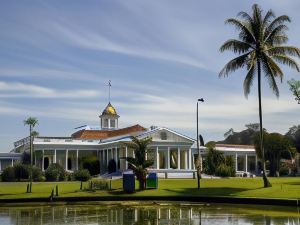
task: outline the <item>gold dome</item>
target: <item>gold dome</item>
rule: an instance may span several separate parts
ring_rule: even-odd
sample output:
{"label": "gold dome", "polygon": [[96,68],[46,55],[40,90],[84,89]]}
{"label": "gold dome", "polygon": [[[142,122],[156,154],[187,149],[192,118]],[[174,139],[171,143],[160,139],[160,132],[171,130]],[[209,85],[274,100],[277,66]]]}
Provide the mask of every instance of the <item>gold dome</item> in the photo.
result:
{"label": "gold dome", "polygon": [[102,115],[118,115],[115,109],[111,104],[110,101],[102,113]]}

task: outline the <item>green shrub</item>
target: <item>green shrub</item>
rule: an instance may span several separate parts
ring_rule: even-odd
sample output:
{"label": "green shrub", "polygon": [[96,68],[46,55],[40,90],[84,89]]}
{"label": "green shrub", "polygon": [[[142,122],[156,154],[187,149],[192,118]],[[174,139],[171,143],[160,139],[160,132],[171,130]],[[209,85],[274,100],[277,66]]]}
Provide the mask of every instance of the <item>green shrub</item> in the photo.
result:
{"label": "green shrub", "polygon": [[224,164],[221,164],[216,170],[216,176],[225,177],[230,177],[232,175],[231,168],[228,166]]}
{"label": "green shrub", "polygon": [[44,178],[43,173],[41,169],[35,166],[34,167],[33,165],[32,170],[33,181],[45,181],[45,176]]}
{"label": "green shrub", "polygon": [[14,169],[15,174],[15,178],[18,182],[19,181],[22,179],[28,179],[29,177],[29,167],[26,165],[20,163],[16,163],[16,165],[15,163],[13,167]]}
{"label": "green shrub", "polygon": [[279,175],[281,176],[285,176],[289,175],[289,168],[287,167],[281,167],[279,170]]}
{"label": "green shrub", "polygon": [[83,157],[81,161],[81,168],[86,169],[89,171],[91,176],[98,175],[100,172],[100,163],[98,157],[94,155],[90,155],[90,156]]}
{"label": "green shrub", "polygon": [[46,169],[45,173],[45,177],[47,181],[61,181],[65,180],[65,176],[66,176],[65,170],[62,166],[57,163],[53,163]]}
{"label": "green shrub", "polygon": [[11,182],[15,181],[15,171],[13,167],[12,166],[8,166],[10,167],[5,168],[2,173],[2,181],[7,182]]}
{"label": "green shrub", "polygon": [[91,177],[89,171],[86,169],[81,169],[83,170],[78,170],[73,173],[74,180],[81,181],[88,181],[90,178]]}
{"label": "green shrub", "polygon": [[68,181],[73,181],[74,179],[73,180],[74,176],[73,178],[73,173],[67,172],[66,170],[65,175],[65,180]]}
{"label": "green shrub", "polygon": [[205,161],[204,166],[204,172],[207,174],[211,175],[215,175],[217,169],[220,165],[225,163],[225,158],[223,153],[218,151],[213,148],[209,148],[208,151]]}

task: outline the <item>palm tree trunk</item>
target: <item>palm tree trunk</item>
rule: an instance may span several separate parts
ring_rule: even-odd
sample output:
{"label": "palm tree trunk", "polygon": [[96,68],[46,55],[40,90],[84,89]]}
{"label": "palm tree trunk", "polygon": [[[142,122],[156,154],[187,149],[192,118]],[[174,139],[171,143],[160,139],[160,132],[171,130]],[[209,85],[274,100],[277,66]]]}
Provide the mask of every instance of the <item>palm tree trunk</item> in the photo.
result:
{"label": "palm tree trunk", "polygon": [[259,111],[260,129],[260,147],[262,155],[263,179],[264,187],[270,187],[272,186],[268,179],[266,175],[266,168],[264,151],[263,140],[263,133],[262,116],[262,109],[261,92],[261,67],[259,59],[257,60],[258,78],[258,89],[259,107]]}

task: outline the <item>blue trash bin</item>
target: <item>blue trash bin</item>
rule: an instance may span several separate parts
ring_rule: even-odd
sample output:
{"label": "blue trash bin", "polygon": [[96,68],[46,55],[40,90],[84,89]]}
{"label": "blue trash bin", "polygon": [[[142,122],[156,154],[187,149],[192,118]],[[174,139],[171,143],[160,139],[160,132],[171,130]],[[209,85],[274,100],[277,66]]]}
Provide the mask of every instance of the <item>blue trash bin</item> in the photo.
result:
{"label": "blue trash bin", "polygon": [[132,193],[135,192],[135,177],[133,173],[133,171],[128,171],[123,173],[123,188],[124,192],[128,193]]}
{"label": "blue trash bin", "polygon": [[157,189],[158,187],[158,178],[157,173],[149,173],[149,174],[146,181],[146,188],[150,188]]}

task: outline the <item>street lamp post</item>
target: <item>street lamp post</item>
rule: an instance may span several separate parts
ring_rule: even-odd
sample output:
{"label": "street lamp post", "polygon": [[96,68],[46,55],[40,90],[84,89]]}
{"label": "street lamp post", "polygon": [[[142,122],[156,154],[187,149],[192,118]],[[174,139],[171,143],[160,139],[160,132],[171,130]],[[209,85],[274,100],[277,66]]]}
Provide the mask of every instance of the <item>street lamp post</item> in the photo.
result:
{"label": "street lamp post", "polygon": [[197,143],[198,157],[197,162],[198,160],[197,171],[198,187],[198,189],[200,189],[200,185],[201,173],[201,163],[200,159],[201,161],[200,153],[199,138],[199,130],[198,119],[199,121],[198,116],[198,108],[199,102],[204,102],[204,100],[205,99],[201,98],[197,100]]}

